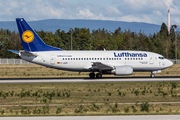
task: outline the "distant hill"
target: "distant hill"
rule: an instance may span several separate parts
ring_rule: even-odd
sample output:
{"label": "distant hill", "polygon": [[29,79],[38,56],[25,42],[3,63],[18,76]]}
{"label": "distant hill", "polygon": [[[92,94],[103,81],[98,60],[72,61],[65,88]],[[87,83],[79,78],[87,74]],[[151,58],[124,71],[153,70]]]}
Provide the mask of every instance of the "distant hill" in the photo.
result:
{"label": "distant hill", "polygon": [[[58,19],[49,19],[47,20],[31,21],[27,21],[33,29],[37,30],[38,31],[42,30],[47,31],[51,31],[54,33],[58,28],[67,32],[71,28],[75,29],[74,28],[76,27],[81,28],[89,28],[91,32],[94,30],[105,28],[105,30],[107,30],[113,32],[120,26],[122,31],[130,29],[131,31],[139,33],[139,31],[143,32],[147,35],[149,35],[149,33],[154,34],[154,32],[158,32],[159,31],[161,26],[159,25],[151,24],[147,23],[131,22],[112,21],[100,20],[80,20]],[[17,29],[16,22],[14,21],[5,21],[7,22],[2,21],[1,23],[0,21],[0,28],[4,29],[8,29],[12,31],[18,31]]]}

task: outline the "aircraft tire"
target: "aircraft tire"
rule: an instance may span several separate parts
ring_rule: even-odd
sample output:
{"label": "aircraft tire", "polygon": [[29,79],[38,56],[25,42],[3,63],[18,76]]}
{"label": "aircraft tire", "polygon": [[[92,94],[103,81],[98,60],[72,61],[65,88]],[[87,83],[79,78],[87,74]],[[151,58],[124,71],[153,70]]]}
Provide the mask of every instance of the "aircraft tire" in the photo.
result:
{"label": "aircraft tire", "polygon": [[89,76],[91,78],[95,78],[95,74],[94,73],[90,73]]}
{"label": "aircraft tire", "polygon": [[97,73],[96,76],[96,78],[102,78],[102,74],[101,73]]}
{"label": "aircraft tire", "polygon": [[153,74],[151,74],[150,77],[153,78],[156,76]]}

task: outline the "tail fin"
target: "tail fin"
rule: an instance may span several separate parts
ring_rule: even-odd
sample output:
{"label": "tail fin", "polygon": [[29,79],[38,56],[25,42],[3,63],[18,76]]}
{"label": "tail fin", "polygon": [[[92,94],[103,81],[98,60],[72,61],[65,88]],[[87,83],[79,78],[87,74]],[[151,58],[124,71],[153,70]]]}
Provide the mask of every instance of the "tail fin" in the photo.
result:
{"label": "tail fin", "polygon": [[23,18],[16,18],[16,20],[20,36],[24,51],[30,52],[45,51],[62,51],[62,49],[56,48],[45,44],[41,39],[35,32],[28,24]]}

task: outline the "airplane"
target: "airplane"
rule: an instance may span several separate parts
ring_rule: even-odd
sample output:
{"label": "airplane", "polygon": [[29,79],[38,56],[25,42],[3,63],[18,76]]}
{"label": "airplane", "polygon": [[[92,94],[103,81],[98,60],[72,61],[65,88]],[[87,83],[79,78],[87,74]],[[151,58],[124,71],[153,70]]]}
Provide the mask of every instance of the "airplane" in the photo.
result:
{"label": "airplane", "polygon": [[[71,71],[86,72],[90,72],[89,77],[92,78],[102,78],[102,74],[112,74],[121,76],[124,75],[130,75],[134,72],[143,72],[147,71],[151,72],[150,78],[151,77],[155,77],[154,73],[158,73],[162,70],[169,67],[173,65],[173,63],[169,60],[165,58],[161,55],[153,52],[143,51],[121,50],[103,50],[99,51],[93,50],[95,51],[89,50],[90,51],[84,50],[79,51],[73,50],[65,50],[47,45],[43,41],[24,19],[25,18],[16,18],[16,22],[18,27],[19,32],[23,48],[23,50],[16,51],[14,50],[7,50],[9,51],[19,55],[22,59],[33,63],[52,68],[63,70]],[[95,72],[99,72],[96,75]]]}

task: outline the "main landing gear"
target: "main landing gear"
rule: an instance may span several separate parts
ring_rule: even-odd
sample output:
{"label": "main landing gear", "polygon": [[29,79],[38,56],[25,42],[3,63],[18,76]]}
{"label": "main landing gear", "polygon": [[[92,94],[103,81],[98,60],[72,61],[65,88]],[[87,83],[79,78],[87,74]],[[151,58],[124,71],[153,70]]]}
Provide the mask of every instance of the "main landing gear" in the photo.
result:
{"label": "main landing gear", "polygon": [[89,76],[91,78],[95,78],[95,73],[93,72],[94,73],[90,73]]}
{"label": "main landing gear", "polygon": [[97,73],[96,76],[96,78],[102,78],[102,74],[101,73]]}
{"label": "main landing gear", "polygon": [[152,78],[156,77],[155,76],[152,71],[150,77]]}
{"label": "main landing gear", "polygon": [[[102,74],[101,73],[97,73],[96,76],[96,78],[102,78]],[[93,72],[94,73],[90,73],[89,76],[91,78],[95,78],[95,73]]]}

